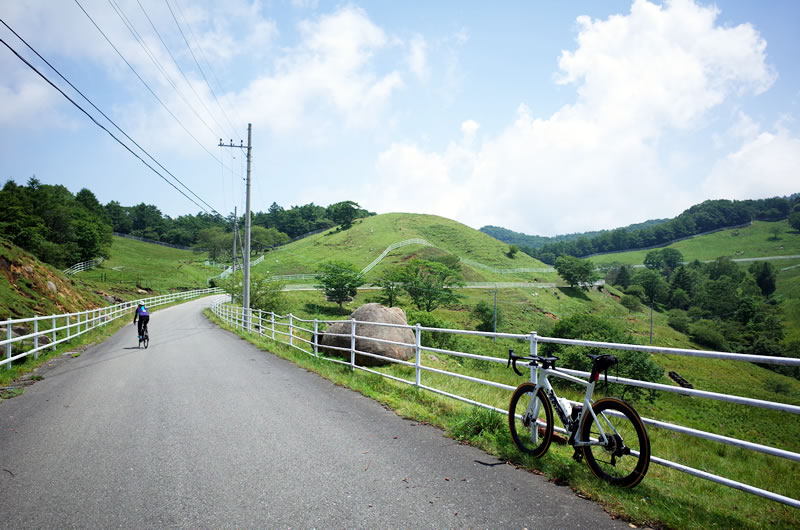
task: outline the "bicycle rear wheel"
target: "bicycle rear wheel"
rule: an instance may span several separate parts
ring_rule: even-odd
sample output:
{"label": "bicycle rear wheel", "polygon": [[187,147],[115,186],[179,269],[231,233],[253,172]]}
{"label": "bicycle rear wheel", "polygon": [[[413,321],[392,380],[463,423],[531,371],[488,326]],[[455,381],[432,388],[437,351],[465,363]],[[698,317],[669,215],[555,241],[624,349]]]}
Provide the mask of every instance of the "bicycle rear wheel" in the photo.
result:
{"label": "bicycle rear wheel", "polygon": [[509,427],[515,445],[523,452],[536,457],[542,456],[547,450],[552,440],[553,432],[553,414],[551,406],[547,400],[543,390],[535,391],[535,385],[529,381],[520,385],[513,393],[509,407],[508,417]]}
{"label": "bicycle rear wheel", "polygon": [[145,349],[147,349],[149,345],[149,333],[147,329],[148,328],[145,328],[143,333],[143,337],[142,339]]}
{"label": "bicycle rear wheel", "polygon": [[650,463],[650,441],[645,427],[636,411],[625,402],[616,398],[604,398],[595,402],[592,408],[596,418],[587,413],[584,417],[581,433],[581,440],[597,440],[601,438],[600,427],[607,437],[608,444],[583,446],[582,450],[587,464],[595,476],[616,486],[627,488],[635,486],[644,478]]}

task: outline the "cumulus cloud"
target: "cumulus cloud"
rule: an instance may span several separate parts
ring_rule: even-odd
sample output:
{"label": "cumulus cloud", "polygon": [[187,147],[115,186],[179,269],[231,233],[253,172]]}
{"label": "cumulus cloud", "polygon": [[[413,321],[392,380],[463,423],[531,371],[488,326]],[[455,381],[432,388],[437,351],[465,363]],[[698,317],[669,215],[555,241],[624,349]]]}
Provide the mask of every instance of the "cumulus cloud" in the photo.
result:
{"label": "cumulus cloud", "polygon": [[[581,16],[575,50],[562,52],[555,82],[575,86],[576,100],[544,118],[535,117],[523,103],[511,125],[466,153],[462,146],[456,158],[452,144],[442,153],[427,151],[416,145],[393,146],[380,156],[375,169],[386,184],[408,174],[410,181],[424,180],[446,196],[459,198],[437,206],[458,220],[475,227],[489,223],[521,231],[546,235],[615,227],[621,218],[631,222],[674,215],[700,197],[700,190],[685,188],[668,170],[691,159],[678,151],[669,155],[661,154],[659,141],[704,129],[710,112],[728,99],[745,94],[756,95],[768,89],[776,77],[766,62],[766,43],[751,25],[723,26],[716,23],[719,10],[684,0],[674,0],[662,6],[643,0],[634,1],[630,13],[597,20]],[[767,159],[767,151],[779,157],[781,169],[797,158],[786,158],[794,140],[778,136],[751,145],[748,155],[731,156],[715,171],[730,174],[731,165],[740,168],[737,177],[743,189],[750,185],[743,175]],[[417,195],[406,194],[408,209],[416,207]],[[706,191],[722,189],[711,177]],[[447,201],[429,197],[422,199],[428,204]]]}
{"label": "cumulus cloud", "polygon": [[236,98],[242,108],[257,120],[279,132],[309,131],[316,128],[323,130],[332,123],[343,124],[348,127],[360,127],[374,124],[380,117],[382,110],[388,99],[403,83],[399,71],[391,71],[382,75],[376,74],[371,66],[375,54],[388,45],[388,38],[382,29],[373,23],[363,10],[349,5],[333,13],[302,21],[298,26],[302,41],[297,47],[287,50],[276,61],[273,73],[258,78]]}
{"label": "cumulus cloud", "polygon": [[722,197],[732,199],[752,199],[786,195],[797,192],[800,173],[800,139],[790,136],[786,130],[780,130],[776,133],[762,132],[716,163],[703,185],[704,194],[711,197]]}

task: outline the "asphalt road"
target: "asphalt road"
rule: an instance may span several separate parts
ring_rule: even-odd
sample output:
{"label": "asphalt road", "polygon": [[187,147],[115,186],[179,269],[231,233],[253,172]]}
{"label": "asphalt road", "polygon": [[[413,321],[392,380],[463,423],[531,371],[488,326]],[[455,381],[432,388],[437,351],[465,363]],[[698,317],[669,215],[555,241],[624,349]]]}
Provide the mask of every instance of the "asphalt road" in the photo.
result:
{"label": "asphalt road", "polygon": [[0,403],[0,528],[161,528],[166,527],[207,528],[283,527],[362,528],[478,527],[495,528],[628,528],[595,505],[537,475],[512,467],[480,451],[446,438],[435,428],[403,419],[379,404],[256,348],[210,323],[201,313],[211,300],[207,298],[155,312],[150,321],[151,344],[148,350],[136,349],[136,330],[129,324],[106,341],[83,352],[78,358],[64,357],[39,371],[45,378],[26,389],[23,395]]}

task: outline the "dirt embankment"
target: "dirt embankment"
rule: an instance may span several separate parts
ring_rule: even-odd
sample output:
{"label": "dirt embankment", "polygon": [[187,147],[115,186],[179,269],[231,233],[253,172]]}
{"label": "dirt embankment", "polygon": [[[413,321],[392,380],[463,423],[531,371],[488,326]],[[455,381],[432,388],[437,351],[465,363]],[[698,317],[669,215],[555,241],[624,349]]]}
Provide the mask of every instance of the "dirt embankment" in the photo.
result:
{"label": "dirt embankment", "polygon": [[0,320],[11,318],[23,318],[38,315],[58,314],[102,307],[104,301],[96,294],[79,288],[69,278],[38,261],[31,255],[4,241],[0,241]]}

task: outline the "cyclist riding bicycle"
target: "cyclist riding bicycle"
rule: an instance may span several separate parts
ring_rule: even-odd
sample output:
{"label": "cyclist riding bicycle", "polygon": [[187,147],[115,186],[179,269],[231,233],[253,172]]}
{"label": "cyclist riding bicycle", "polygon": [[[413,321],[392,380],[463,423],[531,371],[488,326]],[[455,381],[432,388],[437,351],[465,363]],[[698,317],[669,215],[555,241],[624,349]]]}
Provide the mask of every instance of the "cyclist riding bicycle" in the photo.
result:
{"label": "cyclist riding bicycle", "polygon": [[133,323],[136,324],[138,318],[138,337],[140,341],[142,340],[143,330],[146,326],[149,321],[150,316],[148,311],[143,302],[139,301],[137,304],[137,308],[134,313]]}

